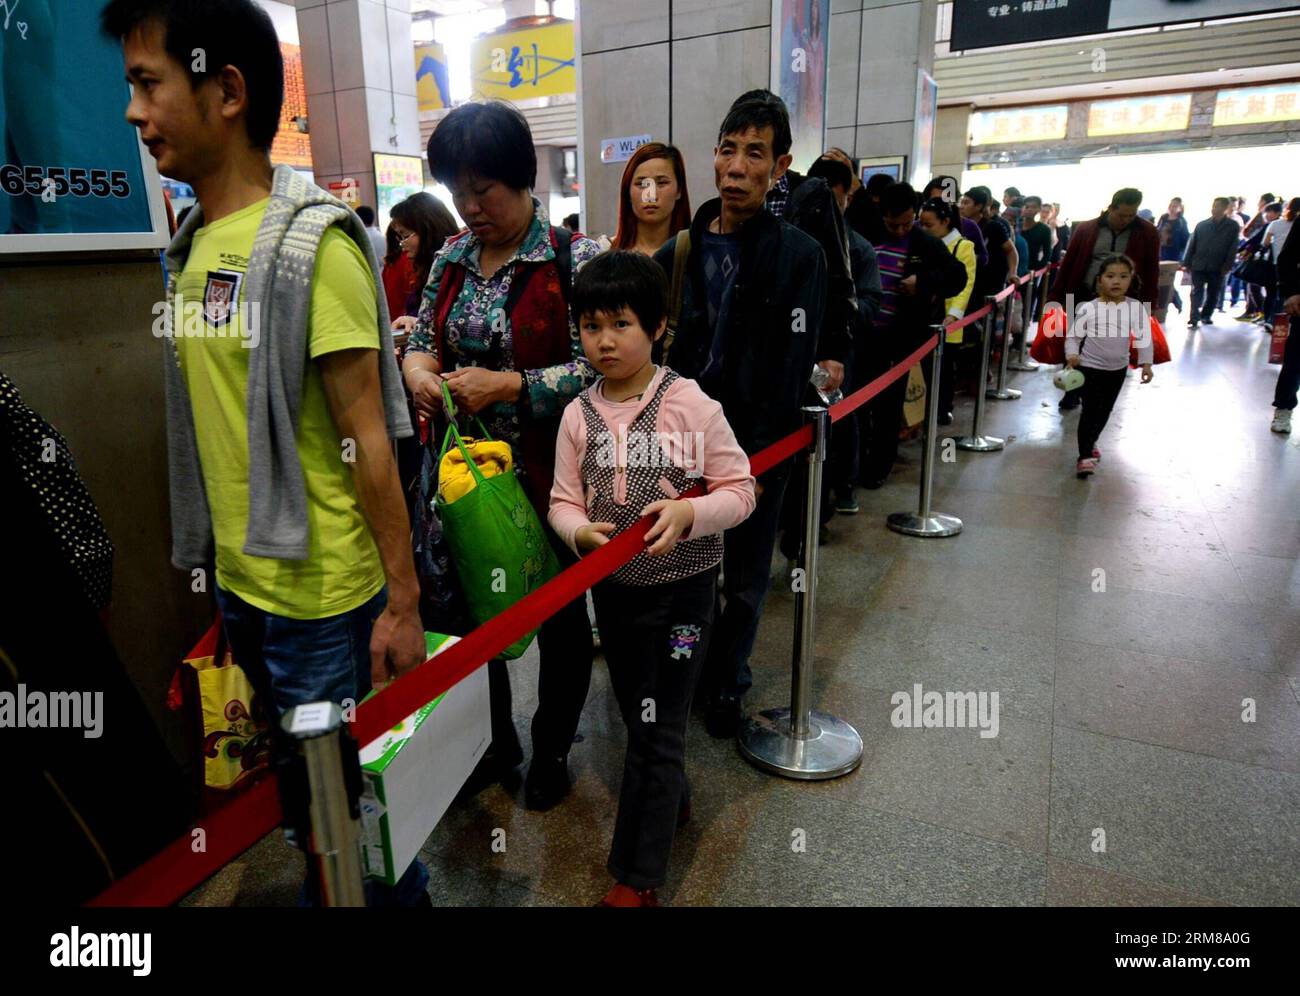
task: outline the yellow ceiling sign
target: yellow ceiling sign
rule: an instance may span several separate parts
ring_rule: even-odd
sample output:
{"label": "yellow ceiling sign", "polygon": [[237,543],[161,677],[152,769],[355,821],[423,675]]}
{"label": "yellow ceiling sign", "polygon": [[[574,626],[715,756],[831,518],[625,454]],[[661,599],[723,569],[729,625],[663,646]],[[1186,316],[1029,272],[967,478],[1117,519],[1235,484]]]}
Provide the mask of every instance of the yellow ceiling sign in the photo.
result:
{"label": "yellow ceiling sign", "polygon": [[474,40],[471,51],[471,72],[474,96],[480,98],[518,99],[576,93],[574,26],[572,22],[564,21],[540,27],[493,34]]}
{"label": "yellow ceiling sign", "polygon": [[1090,102],[1087,136],[1092,137],[1137,134],[1164,131],[1181,131],[1188,127],[1192,95],[1188,94],[1160,95]]}
{"label": "yellow ceiling sign", "polygon": [[1040,141],[1061,140],[1066,136],[1068,117],[1068,105],[1057,105],[975,112],[970,117],[969,132],[970,146],[976,146]]}
{"label": "yellow ceiling sign", "polygon": [[1214,126],[1257,124],[1300,119],[1300,83],[1278,85],[1224,90],[1218,92],[1213,122]]}

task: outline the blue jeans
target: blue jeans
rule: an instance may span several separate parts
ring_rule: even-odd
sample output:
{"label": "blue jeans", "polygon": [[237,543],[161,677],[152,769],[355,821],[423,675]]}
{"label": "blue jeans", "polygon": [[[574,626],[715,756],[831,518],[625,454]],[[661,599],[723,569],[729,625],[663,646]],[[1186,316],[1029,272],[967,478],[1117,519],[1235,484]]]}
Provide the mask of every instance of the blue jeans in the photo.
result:
{"label": "blue jeans", "polygon": [[[339,615],[313,620],[297,620],[269,613],[218,587],[216,593],[230,650],[259,695],[276,738],[282,713],[296,705],[326,700],[341,704],[347,698],[358,704],[371,689],[370,642],[372,627],[387,605],[387,587],[359,607]],[[428,875],[417,858],[393,887],[370,879],[364,883],[368,906],[411,906],[425,902]],[[302,899],[303,905],[320,905],[316,866],[310,859]]]}

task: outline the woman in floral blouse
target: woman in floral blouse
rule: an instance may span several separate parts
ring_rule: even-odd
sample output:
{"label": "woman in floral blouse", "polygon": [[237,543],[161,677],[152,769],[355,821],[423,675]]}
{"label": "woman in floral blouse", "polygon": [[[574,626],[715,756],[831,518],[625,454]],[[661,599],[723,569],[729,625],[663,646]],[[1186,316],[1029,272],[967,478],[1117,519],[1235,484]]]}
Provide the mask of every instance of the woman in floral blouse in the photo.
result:
{"label": "woman in floral blouse", "polygon": [[[544,206],[531,194],[537,167],[532,135],[522,115],[508,104],[492,102],[464,104],[443,119],[429,141],[428,155],[432,176],[448,187],[468,230],[448,240],[435,258],[403,365],[404,377],[418,412],[430,417],[440,413],[444,378],[459,411],[479,415],[492,436],[511,444],[520,481],[545,524],[553,473],[555,446],[561,412],[596,376],[586,359],[568,301],[574,271],[601,251],[593,240],[551,227]],[[589,687],[593,646],[585,598],[573,601],[540,628],[539,704],[532,723],[534,754],[525,785],[526,805],[539,810],[551,807],[569,792],[567,758]],[[512,717],[508,672],[502,662],[493,662],[489,669],[493,725],[493,777],[506,776],[523,759]],[[575,557],[545,526],[563,567]]]}

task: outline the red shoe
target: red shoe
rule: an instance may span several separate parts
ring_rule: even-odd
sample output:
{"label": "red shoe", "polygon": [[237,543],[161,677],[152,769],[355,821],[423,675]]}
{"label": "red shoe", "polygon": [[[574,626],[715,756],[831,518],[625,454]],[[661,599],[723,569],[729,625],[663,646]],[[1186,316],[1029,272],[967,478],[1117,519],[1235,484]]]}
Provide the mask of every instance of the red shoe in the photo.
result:
{"label": "red shoe", "polygon": [[1087,458],[1081,458],[1077,461],[1076,468],[1076,476],[1080,479],[1084,479],[1096,472],[1096,463],[1095,459]]}
{"label": "red shoe", "polygon": [[655,889],[637,890],[618,882],[596,906],[601,907],[658,907],[659,905]]}
{"label": "red shoe", "polygon": [[1092,453],[1092,459],[1095,461],[1101,459],[1101,452],[1098,448],[1094,446]]}

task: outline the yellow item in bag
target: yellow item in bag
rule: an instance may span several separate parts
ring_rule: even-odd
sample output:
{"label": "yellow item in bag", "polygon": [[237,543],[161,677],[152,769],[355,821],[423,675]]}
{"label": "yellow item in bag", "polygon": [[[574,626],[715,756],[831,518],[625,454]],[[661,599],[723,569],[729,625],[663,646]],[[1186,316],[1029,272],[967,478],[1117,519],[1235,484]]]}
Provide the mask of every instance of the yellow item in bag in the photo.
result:
{"label": "yellow item in bag", "polygon": [[[466,463],[464,455],[459,447],[451,447],[442,457],[439,467],[439,492],[443,502],[449,504],[454,502],[475,488],[476,480]],[[508,443],[491,440],[478,440],[468,437],[463,437],[465,446],[484,479],[511,471],[513,462],[511,448]]]}

